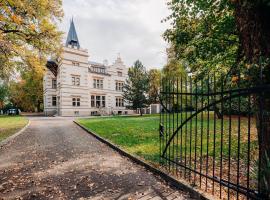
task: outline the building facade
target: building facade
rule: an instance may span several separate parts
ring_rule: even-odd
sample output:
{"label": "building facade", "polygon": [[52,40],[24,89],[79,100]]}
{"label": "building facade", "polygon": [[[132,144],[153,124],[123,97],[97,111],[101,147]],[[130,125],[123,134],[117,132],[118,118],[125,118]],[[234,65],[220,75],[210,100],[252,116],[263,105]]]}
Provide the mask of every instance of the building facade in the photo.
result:
{"label": "building facade", "polygon": [[87,50],[81,48],[76,32],[73,20],[72,19],[66,43],[64,47],[61,55],[57,62],[53,61],[48,61],[46,67],[43,83],[44,87],[44,109],[45,115],[74,116],[106,115],[117,114],[131,114],[133,111],[126,109],[124,101],[122,96],[124,83],[127,78],[128,69],[124,64],[119,55],[113,64],[109,65],[106,61],[99,63],[89,61],[89,55]]}

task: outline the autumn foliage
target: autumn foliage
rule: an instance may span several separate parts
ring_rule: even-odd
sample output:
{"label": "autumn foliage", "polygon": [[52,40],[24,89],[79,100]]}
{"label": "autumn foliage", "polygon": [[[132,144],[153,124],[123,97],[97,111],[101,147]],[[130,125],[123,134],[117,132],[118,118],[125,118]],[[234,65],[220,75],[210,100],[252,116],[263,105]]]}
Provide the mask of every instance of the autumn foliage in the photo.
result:
{"label": "autumn foliage", "polygon": [[[62,0],[4,0],[0,2],[0,78],[10,85],[9,88],[11,96],[12,102],[23,108],[26,101],[32,105],[24,106],[29,108],[36,107],[42,99],[40,95],[42,92],[42,77],[46,60],[50,57],[54,57],[61,51],[61,37],[62,33],[57,29],[57,23],[61,20],[63,15],[62,6]],[[27,101],[25,98],[27,95]]]}

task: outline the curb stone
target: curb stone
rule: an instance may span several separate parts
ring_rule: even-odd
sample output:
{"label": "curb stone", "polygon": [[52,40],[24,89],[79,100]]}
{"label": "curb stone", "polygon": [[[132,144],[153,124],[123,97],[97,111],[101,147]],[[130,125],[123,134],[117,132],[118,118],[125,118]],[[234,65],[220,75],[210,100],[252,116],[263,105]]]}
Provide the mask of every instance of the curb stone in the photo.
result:
{"label": "curb stone", "polygon": [[75,121],[73,121],[73,122],[85,131],[97,139],[101,142],[105,144],[122,155],[128,158],[133,162],[142,166],[156,175],[162,178],[166,182],[170,185],[175,187],[180,190],[188,192],[192,198],[203,200],[215,200],[216,198],[197,189],[192,187],[186,182],[183,180],[180,181],[169,175],[165,172],[161,170],[154,167],[148,163],[147,163],[141,159],[135,156],[130,154],[124,150],[107,140],[101,137],[94,132],[89,130],[84,126]]}
{"label": "curb stone", "polygon": [[28,118],[28,123],[20,130],[16,133],[12,135],[0,142],[0,148],[1,148],[7,144],[11,141],[16,137],[23,133],[29,126],[30,125],[30,121]]}

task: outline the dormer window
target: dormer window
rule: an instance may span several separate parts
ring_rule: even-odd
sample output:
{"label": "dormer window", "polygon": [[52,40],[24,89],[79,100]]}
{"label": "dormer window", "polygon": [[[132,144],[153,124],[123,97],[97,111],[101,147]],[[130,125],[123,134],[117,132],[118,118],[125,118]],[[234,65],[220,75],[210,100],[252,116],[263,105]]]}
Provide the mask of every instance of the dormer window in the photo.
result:
{"label": "dormer window", "polygon": [[91,71],[97,73],[105,74],[105,68],[99,67],[92,67]]}

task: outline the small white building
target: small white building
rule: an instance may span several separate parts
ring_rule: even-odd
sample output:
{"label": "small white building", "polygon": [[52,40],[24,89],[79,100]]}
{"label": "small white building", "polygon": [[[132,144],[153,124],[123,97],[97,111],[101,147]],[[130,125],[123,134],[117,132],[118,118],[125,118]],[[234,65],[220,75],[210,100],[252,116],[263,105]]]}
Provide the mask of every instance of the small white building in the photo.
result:
{"label": "small white building", "polygon": [[[162,108],[161,104],[150,104],[152,105],[148,105],[150,106],[142,109],[142,114],[158,114],[160,113]],[[137,112],[135,113],[140,114],[140,109],[137,109]]]}
{"label": "small white building", "polygon": [[75,28],[73,20],[71,22],[67,40],[62,53],[57,62],[53,61],[48,61],[46,67],[43,83],[44,87],[44,109],[45,115],[74,116],[104,115],[119,114],[131,114],[133,111],[126,109],[124,101],[122,96],[124,83],[127,78],[128,69],[122,61],[119,55],[114,63],[110,66],[105,60],[103,64],[89,61],[89,55],[87,50],[80,47],[80,45]]}

